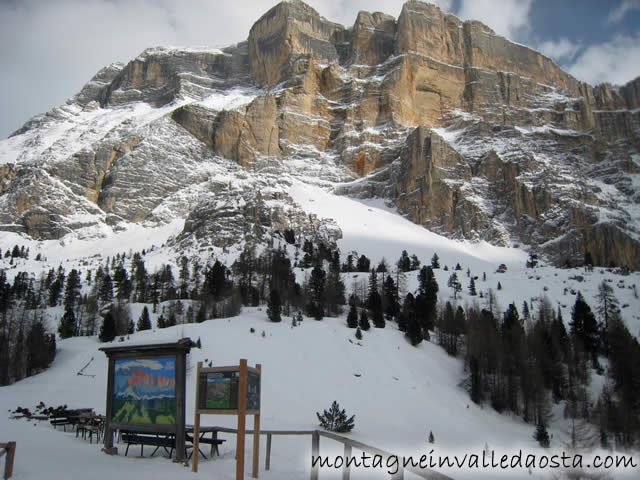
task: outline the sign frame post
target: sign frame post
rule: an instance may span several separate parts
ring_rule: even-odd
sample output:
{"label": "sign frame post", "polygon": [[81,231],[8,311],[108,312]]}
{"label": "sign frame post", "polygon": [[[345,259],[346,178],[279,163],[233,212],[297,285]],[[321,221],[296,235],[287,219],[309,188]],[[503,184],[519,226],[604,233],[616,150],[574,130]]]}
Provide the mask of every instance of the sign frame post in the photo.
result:
{"label": "sign frame post", "polygon": [[[185,404],[186,382],[186,356],[195,344],[188,338],[184,338],[176,342],[160,344],[131,344],[107,346],[99,349],[105,353],[108,359],[107,390],[103,451],[108,454],[115,455],[119,452],[113,444],[113,435],[116,430],[127,429],[134,429],[142,432],[171,434],[175,436],[176,455],[174,462],[182,463],[185,459]],[[139,361],[149,362],[155,360],[168,361],[175,369],[173,379],[175,394],[175,407],[173,423],[140,423],[115,418],[114,404],[115,381],[118,364]]]}
{"label": "sign frame post", "polygon": [[[261,365],[257,363],[256,367],[249,367],[246,359],[241,359],[239,365],[232,366],[203,368],[202,362],[197,363],[197,372],[194,423],[194,439],[193,448],[195,457],[192,463],[192,472],[198,472],[198,459],[200,428],[200,418],[202,414],[212,414],[237,415],[236,472],[236,480],[244,480],[244,469],[246,430],[246,415],[254,415],[253,443],[252,478],[259,478],[260,416]],[[216,385],[211,389],[209,383]]]}

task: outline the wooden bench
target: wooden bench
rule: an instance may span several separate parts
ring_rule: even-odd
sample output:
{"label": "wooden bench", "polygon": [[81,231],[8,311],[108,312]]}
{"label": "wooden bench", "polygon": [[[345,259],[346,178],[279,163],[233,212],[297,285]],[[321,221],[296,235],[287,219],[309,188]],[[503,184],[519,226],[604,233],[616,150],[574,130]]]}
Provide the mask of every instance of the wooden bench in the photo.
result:
{"label": "wooden bench", "polygon": [[151,456],[155,454],[159,448],[163,448],[171,456],[175,446],[175,437],[171,434],[151,434],[127,432],[122,432],[121,440],[128,445],[127,446],[125,453],[126,456],[131,445],[141,445],[141,456],[143,456],[143,449],[144,445],[154,446],[156,447]]}
{"label": "wooden bench", "polygon": [[76,424],[67,417],[57,417],[50,420],[50,424],[56,429],[57,426],[63,426],[63,429],[66,433],[66,426],[68,425],[73,427]]}
{"label": "wooden bench", "polygon": [[[215,454],[220,457],[219,449],[218,451],[218,446],[223,444],[227,440],[223,439],[218,439],[216,434],[211,438],[206,438],[204,433],[202,433],[199,439],[199,444],[206,444],[211,445],[211,455]],[[185,439],[193,444],[194,440],[193,436],[187,433]],[[206,459],[206,455],[199,449],[200,454]],[[192,453],[189,457],[191,458]]]}
{"label": "wooden bench", "polygon": [[100,438],[103,431],[103,426],[102,422],[95,421],[90,419],[86,422],[82,423],[78,423],[76,427],[76,437],[78,437],[80,433],[85,441],[88,434],[90,442],[91,444],[94,433],[96,436],[97,444],[100,440]]}

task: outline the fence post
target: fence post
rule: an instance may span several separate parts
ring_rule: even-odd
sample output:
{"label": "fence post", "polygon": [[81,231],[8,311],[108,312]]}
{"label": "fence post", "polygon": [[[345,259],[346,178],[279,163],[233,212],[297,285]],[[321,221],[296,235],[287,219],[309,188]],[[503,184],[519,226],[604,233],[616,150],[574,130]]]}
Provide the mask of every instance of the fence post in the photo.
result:
{"label": "fence post", "polygon": [[350,467],[349,460],[352,454],[352,446],[349,444],[345,443],[344,446],[344,462],[345,462],[343,467],[342,478],[344,480],[349,480],[350,478]]}
{"label": "fence post", "polygon": [[400,465],[399,468],[399,470],[393,475],[392,476],[392,480],[404,480],[404,467],[403,469]]}
{"label": "fence post", "polygon": [[[318,480],[319,476],[319,447],[320,438],[319,431],[315,430],[312,434],[312,459],[311,480]],[[314,465],[313,461],[314,458],[318,460]]]}
{"label": "fence post", "polygon": [[265,462],[265,470],[268,471],[270,470],[270,462],[271,448],[272,434],[268,432],[267,437],[266,451]]}
{"label": "fence post", "polygon": [[4,480],[9,479],[13,474],[13,469],[15,454],[16,446],[16,442],[15,441],[11,442],[8,442],[6,449],[7,451],[7,456],[5,460],[5,465]]}

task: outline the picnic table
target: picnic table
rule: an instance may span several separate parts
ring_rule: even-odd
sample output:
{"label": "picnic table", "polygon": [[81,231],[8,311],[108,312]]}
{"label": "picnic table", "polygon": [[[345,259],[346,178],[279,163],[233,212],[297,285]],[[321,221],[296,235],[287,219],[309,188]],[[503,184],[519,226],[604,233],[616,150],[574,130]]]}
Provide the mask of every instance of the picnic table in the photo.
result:
{"label": "picnic table", "polygon": [[[211,445],[210,456],[216,455],[220,457],[220,453],[218,447],[226,441],[225,439],[219,439],[217,435],[219,430],[218,427],[214,427],[200,426],[200,430],[199,443]],[[194,433],[194,429],[193,425],[186,425],[185,429],[186,435],[186,439],[193,444],[194,440],[193,433]],[[199,453],[206,459],[207,457],[199,447]],[[206,434],[210,434],[209,438]],[[190,454],[189,458],[191,458]]]}
{"label": "picnic table", "polygon": [[130,445],[140,445],[141,448],[140,453],[142,457],[144,445],[155,446],[155,450],[151,453],[151,457],[162,447],[169,455],[171,457],[174,449],[176,448],[175,435],[172,433],[129,430],[121,430],[121,441],[127,445],[125,452],[125,456],[127,456]]}
{"label": "picnic table", "polygon": [[[128,456],[128,451],[131,445],[141,445],[140,455],[144,457],[143,450],[145,445],[155,447],[151,455],[152,457],[161,447],[171,457],[176,446],[174,433],[145,431],[122,429],[120,432],[120,441],[126,445],[125,456]],[[211,449],[210,455],[220,455],[218,447],[223,444],[226,440],[218,438],[218,427],[200,427],[199,443],[210,445]],[[186,440],[192,444],[185,447],[185,450],[193,448],[194,437],[193,436],[194,431],[191,425],[185,426]],[[199,453],[206,459],[207,457],[200,448]],[[188,457],[191,458],[193,451]]]}

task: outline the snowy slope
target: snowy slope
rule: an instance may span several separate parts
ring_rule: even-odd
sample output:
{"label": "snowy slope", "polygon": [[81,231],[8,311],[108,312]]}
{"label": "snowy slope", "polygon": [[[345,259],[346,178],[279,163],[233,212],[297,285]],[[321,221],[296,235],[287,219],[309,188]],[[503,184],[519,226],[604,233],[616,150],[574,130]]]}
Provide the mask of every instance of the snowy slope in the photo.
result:
{"label": "snowy slope", "polygon": [[[436,438],[435,449],[441,452],[466,451],[481,452],[486,444],[500,452],[513,447],[534,450],[531,426],[472,404],[458,385],[461,378],[460,364],[435,345],[427,343],[411,349],[400,332],[392,328],[368,331],[360,345],[353,343],[353,331],[346,328],[344,318],[315,321],[307,318],[300,327],[292,328],[288,323],[270,324],[261,309],[247,309],[241,317],[227,320],[212,320],[200,325],[189,325],[133,335],[133,341],[173,341],[184,336],[202,340],[203,348],[192,352],[189,360],[187,384],[187,419],[193,418],[196,361],[208,359],[219,365],[237,364],[239,358],[248,358],[250,364],[261,363],[263,367],[262,429],[316,429],[315,412],[327,408],[334,399],[350,413],[356,414],[356,427],[350,437],[378,447],[401,453],[418,455],[427,452],[426,436],[432,430]],[[3,436],[18,441],[16,480],[46,477],[56,479],[75,478],[91,464],[94,480],[108,479],[121,475],[160,479],[193,478],[190,471],[161,458],[109,457],[101,453],[98,447],[42,424],[34,426],[23,420],[9,420],[2,414],[0,425]],[[77,338],[59,342],[59,355],[49,371],[0,390],[0,407],[5,412],[19,405],[32,407],[41,400],[50,405],[67,404],[71,407],[91,407],[104,412],[107,363],[95,338]],[[262,473],[262,478],[285,479],[308,478],[310,439],[306,437],[289,439],[276,437],[273,447],[272,471]],[[225,434],[228,441],[222,448],[222,458],[201,462],[200,477],[234,479],[235,437]],[[204,416],[205,424],[235,426],[233,416]],[[321,440],[322,454],[341,454],[341,447],[328,440]],[[454,478],[496,478],[492,472],[482,476],[456,472]],[[353,478],[386,478],[366,470]],[[76,375],[92,357],[92,363],[83,373],[96,377]],[[25,450],[35,460],[29,462]],[[323,473],[322,478],[337,478]],[[517,478],[511,471],[507,478]]]}
{"label": "snowy slope", "polygon": [[[356,417],[356,428],[350,436],[371,445],[405,454],[425,453],[428,431],[435,433],[437,450],[481,452],[486,444],[498,451],[513,447],[533,450],[532,425],[473,404],[459,384],[463,380],[462,362],[447,356],[439,346],[424,342],[414,349],[391,323],[383,330],[372,329],[358,346],[343,318],[327,318],[320,322],[306,319],[300,327],[292,328],[287,318],[280,324],[270,324],[261,309],[245,309],[240,317],[135,334],[132,341],[173,341],[184,336],[202,340],[203,349],[192,353],[188,379],[187,418],[192,418],[195,363],[207,359],[218,365],[236,364],[241,357],[263,365],[263,429],[316,429],[315,412],[327,408],[334,399]],[[500,281],[504,289],[496,292],[503,307],[514,300],[520,310],[522,302],[548,295],[554,305],[560,304],[566,321],[575,298],[569,289],[580,290],[591,300],[601,280],[610,279],[623,308],[623,315],[633,333],[638,333],[640,304],[629,287],[639,281],[638,273],[624,277],[598,268],[591,273],[543,266],[533,270],[525,268],[526,253],[518,249],[452,241],[429,232],[394,213],[380,203],[356,201],[292,179],[289,194],[309,212],[334,218],[344,235],[338,243],[343,255],[353,250],[368,255],[374,265],[384,256],[391,265],[405,248],[426,263],[436,251],[442,266],[449,265],[449,271],[437,270],[441,301],[453,300],[445,282],[458,261],[461,265],[460,278],[466,287],[466,268],[481,277],[486,271],[487,281],[477,281],[478,289],[486,292]],[[77,478],[90,464],[97,480],[118,475],[157,479],[194,478],[189,470],[161,458],[145,459],[106,456],[69,433],[54,432],[49,425],[32,426],[22,420],[8,420],[4,414],[0,418],[1,438],[18,440],[16,479],[53,478]],[[20,406],[33,408],[40,400],[51,406],[91,407],[104,412],[106,383],[106,360],[95,338],[75,338],[58,342],[59,353],[50,371],[0,389],[0,409],[6,412]],[[31,247],[31,260],[39,252],[48,258],[46,262],[18,259],[8,273],[28,269],[36,275],[50,266],[64,265],[66,269],[94,267],[113,253],[154,248],[144,259],[149,269],[176,259],[177,252],[162,244],[182,229],[180,220],[164,227],[130,229],[101,241],[79,240],[34,242],[9,233],[0,236],[0,247],[4,251],[16,243]],[[308,478],[310,443],[309,438],[278,438],[274,440],[272,471],[262,473],[263,477],[283,480]],[[223,458],[201,463],[201,475],[221,479],[234,478],[234,437],[229,435],[223,449]],[[561,449],[564,427],[560,411],[554,416],[554,446]],[[453,478],[496,478],[496,473],[452,472]],[[234,419],[222,416],[205,418],[207,424],[234,426]],[[347,288],[366,280],[367,274],[344,274]],[[341,446],[322,439],[322,453],[341,454]],[[368,470],[352,478],[387,478]],[[464,289],[460,302],[484,302],[478,297],[470,297]],[[407,276],[409,292],[417,287],[415,272]],[[213,251],[230,262],[238,251],[221,252]],[[27,448],[38,461],[25,461],[22,448]],[[96,377],[78,376],[77,372],[93,357],[85,373]],[[500,262],[508,265],[507,273],[494,273]],[[132,318],[137,318],[142,305],[132,305]],[[518,478],[514,471],[507,471],[504,478]],[[58,324],[54,314],[49,326],[53,330]],[[339,478],[336,474],[323,473],[322,478]]]}

